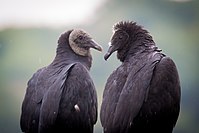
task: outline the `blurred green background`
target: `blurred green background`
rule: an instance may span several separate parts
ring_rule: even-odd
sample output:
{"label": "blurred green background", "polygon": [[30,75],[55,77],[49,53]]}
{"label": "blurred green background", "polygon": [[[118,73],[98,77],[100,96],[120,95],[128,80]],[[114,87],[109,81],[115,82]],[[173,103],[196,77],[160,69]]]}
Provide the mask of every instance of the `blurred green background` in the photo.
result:
{"label": "blurred green background", "polygon": [[[49,17],[55,16],[56,20],[51,23],[48,23],[42,19],[49,16],[37,18],[42,10],[37,10],[37,5],[32,9],[28,9],[22,0],[18,2],[17,6],[23,11],[28,10],[32,10],[38,11],[32,14],[24,13],[24,18],[17,18],[18,12],[12,12],[13,8],[9,8],[9,2],[4,7],[5,0],[0,0],[2,8],[0,8],[0,94],[0,133],[21,133],[19,121],[21,110],[21,106],[25,93],[27,82],[36,70],[51,63],[54,58],[58,39],[61,33],[73,28],[82,28],[89,32],[96,41],[103,46],[104,50],[102,53],[92,50],[93,58],[93,64],[91,70],[91,75],[95,83],[98,95],[99,109],[101,104],[103,90],[107,79],[110,74],[120,63],[116,58],[114,53],[107,62],[103,60],[103,56],[107,50],[109,40],[112,34],[112,25],[121,20],[132,20],[145,27],[151,34],[158,47],[162,49],[164,53],[172,58],[176,64],[180,75],[182,96],[181,99],[181,111],[175,128],[173,133],[199,133],[199,88],[198,90],[199,83],[198,72],[199,64],[198,56],[199,54],[199,0],[122,0],[124,1],[116,0],[93,0],[97,5],[94,9],[89,0],[85,0],[86,3],[82,6],[88,6],[93,9],[86,11],[90,14],[84,16],[79,14],[88,8],[80,8],[81,4],[78,0],[75,0],[71,7],[62,11],[61,19],[57,18],[56,10],[60,11],[59,6],[49,7],[52,11]],[[95,133],[101,133],[102,131],[99,116],[98,121],[95,127]],[[57,0],[63,6],[70,7],[70,1],[65,2]],[[41,4],[37,1],[39,6],[48,8],[48,3],[41,2]],[[10,14],[16,15],[13,18],[7,19]],[[8,0],[13,7],[15,3]],[[29,18],[35,18],[34,22]],[[72,14],[75,9],[76,13]],[[70,18],[66,16],[70,14]],[[29,19],[31,21],[24,21]]]}

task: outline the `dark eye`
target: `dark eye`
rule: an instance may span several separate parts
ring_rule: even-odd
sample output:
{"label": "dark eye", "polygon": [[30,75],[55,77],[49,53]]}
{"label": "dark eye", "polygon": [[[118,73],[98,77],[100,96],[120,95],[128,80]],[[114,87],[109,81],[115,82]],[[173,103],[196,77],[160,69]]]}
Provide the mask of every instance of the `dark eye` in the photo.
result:
{"label": "dark eye", "polygon": [[78,36],[78,39],[81,40],[83,39],[83,36]]}
{"label": "dark eye", "polygon": [[122,37],[120,34],[119,39],[123,39],[123,35]]}

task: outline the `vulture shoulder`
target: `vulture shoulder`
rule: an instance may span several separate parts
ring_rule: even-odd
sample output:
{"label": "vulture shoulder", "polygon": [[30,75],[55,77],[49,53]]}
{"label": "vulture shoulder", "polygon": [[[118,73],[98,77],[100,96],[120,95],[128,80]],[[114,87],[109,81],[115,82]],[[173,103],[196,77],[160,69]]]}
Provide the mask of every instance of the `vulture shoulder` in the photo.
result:
{"label": "vulture shoulder", "polygon": [[74,109],[76,109],[77,112],[80,112],[78,117],[79,117],[83,118],[81,120],[89,119],[90,124],[93,125],[96,123],[97,119],[97,95],[93,81],[91,77],[90,76],[89,72],[85,66],[80,63],[76,63],[70,72],[70,75],[67,80],[65,86],[65,92],[64,92],[62,97],[63,97],[62,101],[63,105],[60,105],[64,107],[63,108],[67,106],[68,109],[66,110],[61,109],[61,111],[64,111],[64,113],[60,113],[66,115],[62,117],[65,117],[71,114]]}
{"label": "vulture shoulder", "polygon": [[134,121],[134,122],[138,124],[132,129],[134,129],[138,128],[139,130],[143,128],[141,127],[146,124],[147,128],[142,130],[145,130],[158,131],[157,126],[165,132],[172,132],[173,128],[175,125],[179,114],[180,108],[180,86],[178,74],[176,67],[173,61],[169,57],[165,57],[160,60],[160,62],[154,67],[153,77],[150,84],[148,93],[143,104],[139,113],[136,117]]}
{"label": "vulture shoulder", "polygon": [[156,66],[154,70],[153,77],[150,86],[148,97],[145,102],[152,103],[148,108],[152,110],[149,112],[160,111],[166,113],[165,115],[170,113],[174,114],[175,117],[173,118],[175,122],[176,121],[179,113],[180,105],[180,84],[179,77],[176,66],[172,59],[168,57],[164,57]]}

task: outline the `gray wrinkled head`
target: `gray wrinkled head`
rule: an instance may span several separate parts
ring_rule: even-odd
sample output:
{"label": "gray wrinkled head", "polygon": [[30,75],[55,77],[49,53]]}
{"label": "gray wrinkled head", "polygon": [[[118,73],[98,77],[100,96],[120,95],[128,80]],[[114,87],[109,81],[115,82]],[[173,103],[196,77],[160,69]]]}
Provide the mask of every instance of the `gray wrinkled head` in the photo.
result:
{"label": "gray wrinkled head", "polygon": [[75,29],[70,33],[69,38],[69,44],[72,50],[77,54],[83,56],[88,56],[90,52],[90,48],[93,48],[99,51],[102,51],[102,47],[94,41],[88,33],[83,30],[79,29]]}

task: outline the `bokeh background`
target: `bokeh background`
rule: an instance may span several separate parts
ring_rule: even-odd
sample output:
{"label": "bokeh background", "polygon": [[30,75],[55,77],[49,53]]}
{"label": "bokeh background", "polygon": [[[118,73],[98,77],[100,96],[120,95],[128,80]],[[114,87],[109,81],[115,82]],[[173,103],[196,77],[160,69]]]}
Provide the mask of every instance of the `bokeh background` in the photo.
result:
{"label": "bokeh background", "polygon": [[[112,33],[112,25],[121,20],[129,20],[135,21],[139,24],[144,26],[151,34],[158,47],[162,49],[164,53],[173,58],[177,66],[180,75],[182,96],[181,99],[181,111],[175,128],[173,133],[199,133],[199,80],[198,76],[199,60],[199,0],[108,0],[33,0],[0,0],[0,89],[0,133],[21,133],[19,122],[21,110],[21,106],[26,90],[27,82],[36,70],[51,63],[54,58],[58,39],[61,33],[73,28],[82,28],[89,32],[97,42],[103,46],[104,51],[101,53],[92,49],[93,59],[93,63],[91,71],[91,75],[95,83],[98,95],[99,109],[101,104],[102,94],[106,80],[110,74],[120,63],[116,58],[114,53],[108,61],[104,61],[103,57],[108,47],[108,43]],[[95,128],[95,133],[101,133],[102,129],[99,118]]]}

